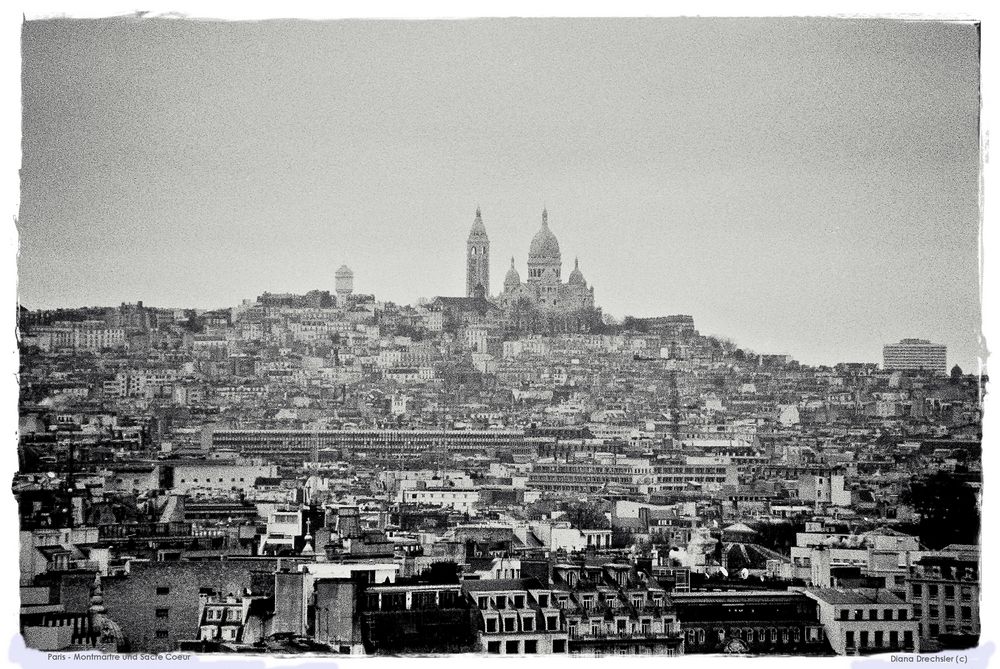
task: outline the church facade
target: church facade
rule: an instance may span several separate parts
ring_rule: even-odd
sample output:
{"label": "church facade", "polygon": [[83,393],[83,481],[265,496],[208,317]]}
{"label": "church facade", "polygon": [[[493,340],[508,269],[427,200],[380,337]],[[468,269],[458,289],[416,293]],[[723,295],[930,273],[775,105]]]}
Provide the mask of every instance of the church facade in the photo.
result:
{"label": "church facade", "polygon": [[543,209],[540,228],[531,241],[527,261],[527,276],[523,282],[513,258],[504,280],[502,292],[490,298],[489,275],[489,239],[478,207],[466,246],[466,277],[467,297],[488,299],[501,309],[506,324],[513,330],[535,332],[588,332],[600,316],[595,307],[593,287],[588,285],[576,260],[567,280],[563,282],[561,252],[558,240],[549,227],[547,210]]}

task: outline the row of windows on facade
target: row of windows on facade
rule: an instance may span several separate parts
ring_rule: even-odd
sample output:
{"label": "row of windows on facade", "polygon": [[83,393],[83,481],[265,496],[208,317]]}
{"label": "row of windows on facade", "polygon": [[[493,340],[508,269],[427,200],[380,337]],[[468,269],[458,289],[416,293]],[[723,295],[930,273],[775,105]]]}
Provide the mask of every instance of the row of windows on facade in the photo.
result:
{"label": "row of windows on facade", "polygon": [[[729,632],[731,636],[743,639],[748,643],[768,643],[781,643],[799,643],[802,638],[802,631],[799,627],[790,628],[771,628],[755,628],[734,629]],[[706,630],[699,628],[685,629],[685,639],[688,645],[703,645],[706,641]],[[821,631],[819,627],[808,627],[806,639],[811,643],[819,642],[821,638]],[[722,628],[717,628],[712,631],[720,643],[727,638],[727,631]]]}
{"label": "row of windows on facade", "polygon": [[934,638],[940,635],[942,631],[946,634],[955,634],[960,631],[963,634],[976,634],[976,626],[971,624],[965,624],[958,626],[951,624],[946,624],[942,626],[937,623],[929,623],[926,627],[921,622],[920,627],[920,636],[927,636]]}
{"label": "row of windows on facade", "polygon": [[867,617],[865,609],[840,609],[837,619],[842,621],[855,620],[853,621],[870,620],[883,620],[890,621],[895,619],[900,621],[904,621],[908,619],[908,610],[903,608],[898,609],[897,617],[894,618],[894,610],[889,608],[881,609],[881,619],[879,615],[880,609],[867,609]]}
{"label": "row of windows on facade", "polygon": [[[973,611],[971,606],[962,606],[957,609],[951,605],[947,605],[943,607],[944,609],[944,618],[947,620],[955,620],[957,611],[959,614],[959,619],[973,621]],[[930,619],[939,619],[941,611],[939,607],[935,605],[930,605],[927,612]],[[923,610],[921,606],[915,604],[914,609],[914,616],[918,618],[923,618]]]}
{"label": "row of windows on facade", "polygon": [[203,640],[213,640],[219,638],[225,640],[232,641],[237,639],[239,630],[235,627],[221,628],[210,626],[201,628],[200,639]]}
{"label": "row of windows on facade", "polygon": [[242,612],[239,608],[233,607],[226,608],[224,607],[209,607],[206,611],[206,621],[220,622],[224,620],[242,622]]}
{"label": "row of windows on facade", "polygon": [[[937,598],[939,595],[939,586],[936,584],[927,584],[926,589],[927,596],[931,598]],[[956,588],[952,585],[944,585],[943,589],[944,599],[955,599]],[[968,601],[972,599],[973,593],[971,586],[961,586],[960,592],[962,600]],[[915,583],[912,586],[912,593],[915,598],[923,598],[924,588],[923,584]]]}
{"label": "row of windows on facade", "polygon": [[[501,648],[503,648],[504,653],[509,655],[518,654],[534,654],[538,653],[538,640],[510,640],[505,642],[497,641],[487,641],[487,652],[490,654],[501,654]],[[552,649],[553,653],[566,653],[566,640],[562,639],[557,639],[553,641]]]}
{"label": "row of windows on facade", "polygon": [[[590,622],[590,636],[606,636],[608,633],[600,622]],[[585,632],[580,629],[581,626],[574,622],[570,622],[568,631],[571,638],[577,638],[586,634]],[[625,620],[617,620],[614,633],[624,636],[628,634],[627,624]],[[648,635],[652,633],[652,624],[651,620],[642,620],[640,626],[639,631],[644,635]],[[668,621],[667,626],[673,623]]]}
{"label": "row of windows on facade", "polygon": [[[872,647],[881,648],[885,647],[892,648],[899,648],[899,635],[898,631],[889,631],[887,635],[882,631],[875,631],[871,634],[867,629],[859,632],[858,639],[859,643],[855,645],[855,631],[845,631],[845,644],[847,648],[865,648]],[[913,633],[908,630],[903,632],[902,642],[904,647],[912,647],[913,643]],[[873,641],[870,645],[869,640]]]}
{"label": "row of windows on facade", "polygon": [[514,616],[502,618],[502,629],[496,618],[490,617],[485,620],[485,631],[489,634],[501,632],[524,632],[547,631],[559,631],[560,627],[558,617],[550,616],[544,619],[540,628],[536,630],[535,625],[536,620],[532,617],[522,617],[520,620],[520,630],[518,627],[518,618]]}
{"label": "row of windows on facade", "polygon": [[[496,609],[501,610],[508,608],[508,602],[511,608],[519,609],[525,608],[527,600],[526,595],[522,594],[509,596],[507,595],[498,595],[494,597],[482,596],[477,596],[477,606],[482,610],[486,610],[492,607]],[[538,605],[543,608],[549,607],[549,595],[542,593],[537,595]]]}
{"label": "row of windows on facade", "polygon": [[[659,607],[662,601],[660,593],[652,593],[650,601],[643,597],[636,596],[632,598],[632,605],[637,608],[642,608],[648,604],[654,607]],[[582,609],[587,610],[592,610],[596,602],[595,595],[589,594],[585,594],[580,597],[580,604]],[[616,608],[621,604],[615,595],[611,595],[602,602],[610,608]],[[559,608],[563,608],[568,604],[568,600],[559,600],[558,604]],[[568,580],[571,586],[575,584],[576,579],[571,576]]]}

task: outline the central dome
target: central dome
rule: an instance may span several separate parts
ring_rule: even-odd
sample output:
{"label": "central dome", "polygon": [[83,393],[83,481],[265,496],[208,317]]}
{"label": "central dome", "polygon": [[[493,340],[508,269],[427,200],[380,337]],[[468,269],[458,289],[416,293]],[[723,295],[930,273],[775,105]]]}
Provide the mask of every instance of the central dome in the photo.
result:
{"label": "central dome", "polygon": [[543,210],[542,219],[542,227],[536,234],[531,243],[529,251],[529,260],[534,259],[540,259],[561,260],[561,254],[558,240],[548,227],[547,218],[547,211]]}

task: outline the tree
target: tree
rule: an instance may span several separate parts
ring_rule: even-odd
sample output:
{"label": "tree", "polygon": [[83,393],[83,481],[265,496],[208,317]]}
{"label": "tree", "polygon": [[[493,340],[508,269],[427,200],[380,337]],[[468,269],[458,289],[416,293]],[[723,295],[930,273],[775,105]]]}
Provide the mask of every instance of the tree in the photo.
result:
{"label": "tree", "polygon": [[910,504],[920,516],[918,527],[921,542],[932,549],[938,549],[952,543],[979,544],[980,516],[978,503],[974,490],[963,481],[950,472],[939,471],[911,483],[909,491],[902,496],[903,501]]}
{"label": "tree", "polygon": [[609,526],[609,522],[597,504],[580,503],[576,504],[570,503],[564,509],[566,515],[566,519],[570,522],[572,526],[578,529],[607,529]]}
{"label": "tree", "polygon": [[963,376],[963,371],[960,366],[956,364],[951,370],[950,375],[952,384],[958,384],[961,380]]}

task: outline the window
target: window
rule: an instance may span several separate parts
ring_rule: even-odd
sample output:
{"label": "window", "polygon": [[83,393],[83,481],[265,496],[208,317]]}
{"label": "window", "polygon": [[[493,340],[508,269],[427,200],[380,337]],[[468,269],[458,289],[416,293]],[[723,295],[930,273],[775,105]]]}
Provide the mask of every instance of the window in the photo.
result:
{"label": "window", "polygon": [[558,629],[558,617],[554,616],[549,616],[547,619],[547,630],[554,630]]}
{"label": "window", "polygon": [[566,653],[566,639],[554,639],[553,642],[553,653]]}
{"label": "window", "polygon": [[952,621],[955,617],[955,607],[951,605],[947,605],[944,607],[945,613],[945,618]]}
{"label": "window", "polygon": [[506,649],[506,654],[520,654],[520,641],[507,641],[505,651]]}
{"label": "window", "polygon": [[944,594],[946,599],[955,599],[955,589],[953,585],[945,585],[944,588]]}
{"label": "window", "polygon": [[969,606],[962,606],[960,609],[961,613],[961,617],[965,620],[972,620],[972,608]]}
{"label": "window", "polygon": [[932,598],[938,597],[938,586],[935,584],[929,584],[928,587],[928,596]]}
{"label": "window", "polygon": [[869,635],[868,631],[860,631],[860,645],[863,649],[869,645]]}
{"label": "window", "polygon": [[538,598],[538,603],[540,607],[548,607],[549,603],[549,598],[548,594],[539,594],[537,600]]}
{"label": "window", "polygon": [[940,628],[938,624],[929,624],[929,636],[934,637],[938,637]]}
{"label": "window", "polygon": [[855,636],[853,631],[846,631],[845,636],[845,646],[848,648],[853,648],[855,644]]}
{"label": "window", "polygon": [[849,610],[845,609],[840,609],[839,612],[838,620],[845,621],[849,620]]}
{"label": "window", "polygon": [[870,609],[868,613],[869,613],[868,619],[871,620],[878,620],[878,610],[876,609]]}
{"label": "window", "polygon": [[884,635],[882,631],[874,631],[874,646],[881,648],[883,645],[883,639]]}
{"label": "window", "polygon": [[514,595],[514,608],[524,608],[525,602],[525,597],[522,595]]}
{"label": "window", "polygon": [[155,617],[157,618],[164,619],[169,617],[169,608],[159,608],[155,610]]}
{"label": "window", "polygon": [[516,631],[516,622],[514,618],[504,618],[504,631],[508,632],[512,632]]}
{"label": "window", "polygon": [[904,647],[909,648],[913,647],[913,639],[911,631],[904,631]]}
{"label": "window", "polygon": [[899,609],[898,612],[898,620],[904,621],[903,620],[908,620],[908,614],[907,609]]}
{"label": "window", "polygon": [[939,607],[935,605],[931,605],[929,608],[929,614],[930,618],[935,619],[939,617]]}
{"label": "window", "polygon": [[534,631],[534,619],[529,617],[522,618],[522,630],[527,632]]}
{"label": "window", "polygon": [[497,609],[506,609],[506,597],[502,595],[496,597],[495,602]]}
{"label": "window", "polygon": [[524,647],[524,654],[537,654],[537,640],[526,640]]}
{"label": "window", "polygon": [[883,620],[892,620],[893,618],[893,610],[891,609],[884,609],[882,613],[883,613]]}
{"label": "window", "polygon": [[488,641],[487,644],[487,652],[491,654],[500,654],[500,641]]}
{"label": "window", "polygon": [[914,583],[912,586],[912,595],[917,598],[921,598],[923,593],[922,584]]}
{"label": "window", "polygon": [[156,639],[165,639],[169,638],[169,634],[168,630],[156,630],[155,635]]}
{"label": "window", "polygon": [[497,622],[495,618],[490,618],[486,620],[486,633],[495,633],[497,628],[496,622]]}
{"label": "window", "polygon": [[156,589],[156,595],[162,596],[170,594],[170,588],[167,586],[158,586]]}
{"label": "window", "polygon": [[889,631],[889,648],[898,648],[898,631]]}
{"label": "window", "polygon": [[478,608],[482,610],[488,609],[488,597],[480,596],[478,599]]}

